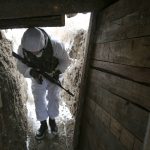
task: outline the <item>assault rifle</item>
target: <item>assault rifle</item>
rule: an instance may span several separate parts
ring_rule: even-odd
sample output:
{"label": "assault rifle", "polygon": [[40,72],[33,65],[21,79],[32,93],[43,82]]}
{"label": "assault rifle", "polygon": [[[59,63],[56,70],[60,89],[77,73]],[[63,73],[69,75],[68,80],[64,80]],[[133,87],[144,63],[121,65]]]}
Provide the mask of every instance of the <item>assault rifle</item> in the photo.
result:
{"label": "assault rifle", "polygon": [[38,70],[38,73],[44,77],[51,82],[57,85],[67,92],[69,94],[72,96],[74,96],[74,94],[72,94],[69,90],[65,89],[60,83],[59,80],[57,80],[47,73],[42,71],[38,68],[35,67],[37,66],[35,66],[29,62],[19,55],[14,52],[12,52],[12,55],[20,61],[25,64],[29,67],[31,67]]}

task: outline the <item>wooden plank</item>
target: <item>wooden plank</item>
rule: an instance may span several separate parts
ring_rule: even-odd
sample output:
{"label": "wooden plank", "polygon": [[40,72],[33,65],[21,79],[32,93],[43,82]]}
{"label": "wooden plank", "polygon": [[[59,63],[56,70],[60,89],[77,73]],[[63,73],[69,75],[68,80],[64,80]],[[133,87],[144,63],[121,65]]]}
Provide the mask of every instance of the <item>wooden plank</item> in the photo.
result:
{"label": "wooden plank", "polygon": [[140,10],[127,15],[123,17],[116,20],[111,21],[107,20],[104,21],[100,24],[98,33],[97,42],[98,43],[108,42],[113,41],[125,39],[136,37],[145,36],[150,35],[150,27],[149,29],[150,23],[150,10],[148,9],[146,10],[140,11]]}
{"label": "wooden plank", "polygon": [[[108,127],[107,130],[111,131],[111,133],[116,136],[117,133],[117,137],[118,141],[120,138],[121,143],[128,149],[130,149],[133,147],[133,143],[134,145],[134,148],[137,148],[138,145],[140,147],[138,147],[139,150],[141,145],[142,147],[142,143],[134,136],[133,132],[131,132],[126,128],[124,127],[115,119],[108,113],[101,107],[95,103],[92,99],[87,98],[85,106],[86,107],[86,111],[84,110],[85,113],[84,114],[83,118],[86,118],[86,116],[91,116],[91,117],[95,116],[94,122],[93,119],[88,119],[88,122],[94,129],[93,124],[96,123],[98,124],[99,121],[96,120],[100,120],[102,124],[106,127]],[[109,119],[111,123],[108,124],[110,125],[105,124],[106,122],[104,121],[108,120]],[[96,135],[94,136],[95,141],[97,141]],[[103,145],[101,145],[102,149],[105,149]],[[99,145],[96,149],[100,149]],[[95,107],[91,107],[90,105],[91,104]],[[136,143],[134,144],[134,139],[135,141],[136,139]],[[113,131],[112,133],[112,130],[115,131],[115,135]],[[116,133],[116,130],[120,130],[121,131],[117,131]],[[113,122],[113,126],[111,126],[112,124]],[[136,113],[136,112],[137,111],[133,112]],[[138,126],[138,124],[135,125]],[[110,117],[111,116],[111,120]],[[142,123],[144,123],[143,121]],[[108,115],[105,115],[106,114]],[[84,131],[84,128],[83,129]]]}
{"label": "wooden plank", "polygon": [[0,19],[0,29],[15,28],[21,28],[36,27],[34,26],[39,27],[45,27],[49,26],[53,27],[58,26],[64,26],[65,24],[65,16],[63,15],[58,15],[56,16],[39,17],[28,18],[14,19]]}
{"label": "wooden plank", "polygon": [[[94,134],[93,138],[92,139],[90,138],[92,141],[94,140],[96,144],[94,144],[98,147],[93,150],[105,149],[108,150],[126,150],[126,149],[121,143],[109,130],[110,129],[103,125],[103,124],[94,114],[93,112],[92,114],[90,108],[86,108],[86,116],[84,115],[83,117],[87,120],[87,124],[91,127],[88,128],[89,136],[92,134]],[[92,150],[92,146],[91,144],[91,148]]]}
{"label": "wooden plank", "polygon": [[111,5],[104,10],[101,18],[101,13],[100,16],[101,22],[106,22],[110,21],[109,22],[122,18],[127,15],[133,13],[137,11],[142,11],[148,9],[149,9],[150,1],[148,0],[140,1],[142,0],[120,0],[116,2],[112,5]]}
{"label": "wooden plank", "polygon": [[2,19],[15,18],[34,17],[46,16],[53,15],[65,14],[70,13],[87,12],[92,11],[98,9],[102,9],[115,1],[113,0],[86,0],[82,1],[76,0],[78,1],[70,0],[50,0],[52,1],[46,0],[31,0],[33,1],[27,0],[21,0],[23,1],[17,0],[4,0],[6,1],[1,1],[0,10],[0,18]]}
{"label": "wooden plank", "polygon": [[96,84],[97,88],[101,87],[105,89],[106,89],[114,94],[115,94],[136,104],[148,110],[150,110],[150,99],[149,101],[150,93],[150,87],[145,86],[129,80],[124,79],[114,75],[107,73],[92,69],[91,70],[91,74],[90,72],[91,77],[91,81],[92,79],[94,83],[91,84]]}
{"label": "wooden plank", "polygon": [[104,72],[107,72],[126,79],[140,83],[146,85],[150,86],[150,69],[144,68],[138,68],[125,65],[116,64],[112,63],[99,61],[93,60],[91,64],[92,68],[94,67],[95,68],[98,70],[100,70]]}
{"label": "wooden plank", "polygon": [[121,41],[117,41],[108,43],[101,44],[97,44],[95,49],[93,59],[110,62],[116,63],[129,65],[142,67],[146,67],[150,68],[150,60],[149,62],[150,54],[150,49],[149,51],[150,45],[150,37],[143,37],[139,38],[131,39]]}
{"label": "wooden plank", "polygon": [[[90,83],[91,87],[90,85],[88,92],[88,98],[95,102],[98,105],[108,113],[116,119],[119,123],[142,141],[144,141],[145,134],[148,120],[148,114],[149,114],[146,110],[142,109],[118,96],[111,93],[103,88],[102,88],[92,80]],[[91,110],[92,114],[94,113]],[[88,108],[90,108],[89,106]]]}

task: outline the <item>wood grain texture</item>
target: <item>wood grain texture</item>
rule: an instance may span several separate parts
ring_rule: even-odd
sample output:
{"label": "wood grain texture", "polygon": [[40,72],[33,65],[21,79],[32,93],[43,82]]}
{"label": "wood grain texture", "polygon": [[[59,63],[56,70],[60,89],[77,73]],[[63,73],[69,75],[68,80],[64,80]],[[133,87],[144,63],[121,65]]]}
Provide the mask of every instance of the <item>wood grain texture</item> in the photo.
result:
{"label": "wood grain texture", "polygon": [[97,70],[91,69],[91,78],[93,82],[92,84],[96,84],[98,89],[99,86],[105,89],[106,89],[112,93],[117,95],[132,102],[133,103],[142,107],[148,110],[150,110],[150,99],[149,101],[150,93],[150,87],[145,86],[134,82],[132,81],[127,80],[114,75],[103,72]]}
{"label": "wood grain texture", "polygon": [[[99,86],[99,84],[92,80],[91,80],[89,89],[87,93],[88,93],[88,96],[87,101],[93,101],[103,109],[117,120],[120,124],[131,132],[131,133],[137,137],[142,141],[144,141],[144,138],[146,130],[148,119],[148,111],[145,110],[116,95],[115,95],[103,88]],[[100,112],[99,115],[100,116],[101,116]],[[90,106],[87,107],[90,108]],[[101,82],[100,80],[99,82]],[[97,81],[98,83],[98,80]]]}
{"label": "wood grain texture", "polygon": [[112,62],[122,64],[130,65],[140,67],[146,67],[150,68],[150,37],[142,37],[140,38],[131,39],[120,41],[111,42],[109,43],[97,44],[94,51],[93,58],[94,59],[104,61]]}
{"label": "wood grain texture", "polygon": [[[98,140],[101,146],[99,149],[108,150],[113,149],[117,150],[123,148],[128,149],[141,149],[144,141],[148,121],[148,117],[150,109],[150,78],[149,80],[150,72],[150,27],[149,29],[150,21],[150,13],[149,9],[150,1],[146,0],[145,1],[137,0],[120,0],[99,13],[99,15],[97,19],[96,32],[94,39],[96,39],[91,56],[91,69],[89,70],[87,87],[88,87],[84,109],[85,112],[81,119],[86,118],[86,122],[82,123],[82,130],[87,127],[88,133],[92,135],[94,130],[95,140],[96,142]],[[114,139],[119,143],[121,147],[116,147]],[[89,128],[84,124],[89,124]],[[98,150],[98,148],[93,147]],[[88,132],[91,130],[91,133]],[[98,136],[98,139],[95,137]]]}
{"label": "wood grain texture", "polygon": [[141,11],[149,9],[150,1],[148,0],[120,0],[116,2],[105,9],[102,14],[100,12],[100,18],[97,18],[102,22],[99,24],[106,22],[112,22],[112,21],[120,19],[124,17],[137,11]]}
{"label": "wood grain texture", "polygon": [[[103,125],[103,123],[93,114],[95,113],[91,113],[91,111],[89,107],[88,108],[87,106],[85,111],[86,115],[84,116],[89,127],[88,128],[88,133],[89,133],[88,135],[90,140],[94,142],[90,143],[89,142],[89,146],[92,148],[90,150],[100,150],[98,149],[107,150],[126,150],[126,149],[118,139],[111,133],[107,127]],[[84,124],[84,127],[87,128],[86,124]],[[94,135],[92,138],[91,135],[92,135],[94,134]],[[94,149],[93,148],[94,145]]]}
{"label": "wood grain texture", "polygon": [[116,76],[120,76],[121,77],[135,82],[149,86],[150,86],[150,69],[145,68],[141,68],[135,67],[124,65],[117,64],[106,62],[99,61],[93,60],[91,64],[92,69],[93,68],[96,68],[97,70],[101,70],[101,71],[116,75]]}
{"label": "wood grain texture", "polygon": [[150,27],[149,29],[150,23],[150,11],[149,9],[143,10],[142,11],[140,10],[136,11],[130,14],[128,14],[124,16],[121,18],[111,21],[104,20],[99,26],[99,28],[97,32],[98,37],[96,42],[98,43],[102,43],[106,42],[115,41],[132,38],[137,37],[146,36],[150,35]]}

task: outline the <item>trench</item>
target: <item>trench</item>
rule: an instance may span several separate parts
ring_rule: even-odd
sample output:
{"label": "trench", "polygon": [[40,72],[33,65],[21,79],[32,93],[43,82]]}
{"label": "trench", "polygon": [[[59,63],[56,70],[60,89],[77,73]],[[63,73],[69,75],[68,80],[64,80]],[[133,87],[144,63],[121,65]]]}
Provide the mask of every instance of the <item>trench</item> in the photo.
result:
{"label": "trench", "polygon": [[[60,41],[64,43],[67,51],[69,55],[72,60],[71,64],[65,72],[63,77],[62,84],[65,88],[69,89],[74,93],[74,97],[69,96],[63,89],[60,93],[61,100],[59,109],[60,113],[56,120],[59,129],[59,133],[55,136],[51,134],[49,129],[44,139],[40,141],[35,140],[35,132],[39,127],[39,123],[36,119],[34,101],[33,96],[31,90],[31,79],[24,79],[22,75],[17,71],[16,64],[16,60],[10,56],[11,54],[9,52],[9,57],[13,60],[9,60],[10,62],[13,61],[14,69],[16,73],[14,76],[15,77],[17,73],[17,83],[20,87],[20,95],[24,95],[19,98],[19,99],[23,106],[16,109],[22,109],[18,111],[23,115],[18,118],[22,120],[22,124],[26,124],[24,131],[24,139],[22,140],[26,148],[21,147],[21,149],[34,150],[47,150],[51,149],[58,150],[73,150],[73,141],[75,121],[76,116],[77,112],[77,107],[80,88],[81,79],[84,62],[85,48],[90,14],[78,14],[85,18],[86,15],[86,21],[82,18],[78,19],[78,15],[74,17],[67,19],[65,27],[49,28],[44,28],[51,36]],[[16,29],[10,30],[2,31],[5,36],[5,40],[7,40],[12,44],[8,50],[16,51],[17,48],[20,42],[21,37],[25,29]],[[0,149],[4,150],[7,149],[12,149],[12,147],[2,143]],[[1,49],[5,49],[5,43]],[[4,114],[0,107],[0,113]],[[20,148],[14,146],[15,149],[20,149]],[[6,140],[7,139],[11,138],[6,136]],[[7,130],[7,126],[3,127]],[[0,138],[4,136],[1,134]],[[20,114],[14,114],[18,116]],[[6,131],[8,135],[10,133]],[[19,140],[16,141],[19,143]],[[77,19],[73,19],[76,17]],[[16,116],[16,120],[17,120],[17,116]],[[9,123],[9,119],[7,122]],[[2,82],[1,85],[2,88]],[[80,21],[80,26],[79,24]],[[3,97],[2,100],[3,102]],[[16,103],[12,104],[13,105]],[[4,110],[7,111],[9,110]],[[24,118],[19,118],[22,117]]]}

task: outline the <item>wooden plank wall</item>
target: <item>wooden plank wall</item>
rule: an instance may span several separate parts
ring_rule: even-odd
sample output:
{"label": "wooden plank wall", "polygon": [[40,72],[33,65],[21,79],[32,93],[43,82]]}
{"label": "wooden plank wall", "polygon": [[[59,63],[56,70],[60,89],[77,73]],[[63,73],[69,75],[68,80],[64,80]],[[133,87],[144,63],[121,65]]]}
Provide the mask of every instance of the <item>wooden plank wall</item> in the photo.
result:
{"label": "wooden plank wall", "polygon": [[22,19],[34,17],[44,17],[52,15],[58,15],[63,14],[87,12],[96,10],[101,9],[109,5],[116,0],[82,0],[84,1],[76,0],[31,0],[1,0],[0,9],[0,19]]}
{"label": "wooden plank wall", "polygon": [[142,150],[147,126],[150,109],[150,8],[149,10],[150,0],[121,0],[101,11],[97,19],[96,35],[95,45],[92,53],[89,71],[86,96],[82,120],[79,149],[84,150]]}

